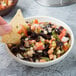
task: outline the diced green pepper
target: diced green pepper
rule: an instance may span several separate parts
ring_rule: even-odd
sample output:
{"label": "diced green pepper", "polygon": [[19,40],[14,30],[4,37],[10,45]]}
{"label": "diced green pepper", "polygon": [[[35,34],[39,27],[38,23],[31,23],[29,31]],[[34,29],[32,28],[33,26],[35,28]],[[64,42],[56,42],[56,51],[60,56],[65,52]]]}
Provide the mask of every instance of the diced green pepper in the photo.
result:
{"label": "diced green pepper", "polygon": [[52,31],[52,34],[54,38],[58,41],[60,41],[60,40],[55,32],[56,31]]}
{"label": "diced green pepper", "polygon": [[52,46],[56,46],[56,42],[54,41],[52,41]]}
{"label": "diced green pepper", "polygon": [[33,47],[35,45],[33,43],[29,46]]}
{"label": "diced green pepper", "polygon": [[51,60],[47,57],[41,57],[41,59],[45,59],[47,61]]}

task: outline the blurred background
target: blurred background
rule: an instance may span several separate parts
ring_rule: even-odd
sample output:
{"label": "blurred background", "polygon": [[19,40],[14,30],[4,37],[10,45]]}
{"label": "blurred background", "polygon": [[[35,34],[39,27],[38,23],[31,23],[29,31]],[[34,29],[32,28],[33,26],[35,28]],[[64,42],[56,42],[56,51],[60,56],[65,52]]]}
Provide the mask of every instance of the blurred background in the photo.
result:
{"label": "blurred background", "polygon": [[75,3],[76,3],[76,0],[36,0],[40,5],[47,6],[62,6],[69,5]]}

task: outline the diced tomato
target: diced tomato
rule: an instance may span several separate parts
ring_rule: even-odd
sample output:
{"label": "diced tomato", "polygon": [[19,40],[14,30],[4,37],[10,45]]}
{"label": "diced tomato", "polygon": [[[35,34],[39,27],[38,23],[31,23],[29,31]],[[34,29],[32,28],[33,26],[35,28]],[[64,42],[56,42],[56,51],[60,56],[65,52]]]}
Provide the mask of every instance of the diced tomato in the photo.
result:
{"label": "diced tomato", "polygon": [[63,29],[61,33],[65,36],[66,34],[66,29]]}
{"label": "diced tomato", "polygon": [[61,34],[58,36],[60,40],[65,36],[62,34]]}
{"label": "diced tomato", "polygon": [[25,25],[21,25],[24,33],[26,37],[27,35],[28,37],[27,33],[27,29],[23,26]]}
{"label": "diced tomato", "polygon": [[46,60],[44,59],[40,59],[40,62],[46,62]]}
{"label": "diced tomato", "polygon": [[21,24],[21,28],[18,32],[18,34],[21,34],[22,32],[26,35],[24,36],[28,36],[27,33],[27,29],[22,25]]}
{"label": "diced tomato", "polygon": [[38,47],[37,46],[37,50],[43,50],[44,48],[44,46],[42,45]]}
{"label": "diced tomato", "polygon": [[49,57],[51,60],[54,59],[54,55],[52,54],[50,54]]}
{"label": "diced tomato", "polygon": [[18,32],[18,34],[21,34],[23,31],[22,27]]}
{"label": "diced tomato", "polygon": [[63,48],[63,49],[65,52],[70,48],[66,45],[64,45]]}
{"label": "diced tomato", "polygon": [[43,50],[44,49],[43,45],[39,45],[41,46],[37,46],[36,45],[35,50]]}
{"label": "diced tomato", "polygon": [[0,9],[2,9],[2,5],[0,5]]}
{"label": "diced tomato", "polygon": [[49,49],[48,52],[48,54],[52,54],[53,53],[53,49]]}
{"label": "diced tomato", "polygon": [[60,41],[66,34],[66,29],[64,29],[60,32],[62,33],[59,35]]}
{"label": "diced tomato", "polygon": [[49,40],[45,40],[45,42],[49,43]]}
{"label": "diced tomato", "polygon": [[1,6],[1,9],[5,9],[6,7],[5,6]]}
{"label": "diced tomato", "polygon": [[36,18],[33,22],[34,24],[38,24],[38,20]]}
{"label": "diced tomato", "polygon": [[49,48],[52,48],[52,44],[51,42]]}
{"label": "diced tomato", "polygon": [[26,29],[24,30],[25,36],[29,36],[27,34],[27,30]]}
{"label": "diced tomato", "polygon": [[31,24],[29,22],[28,26],[31,27]]}
{"label": "diced tomato", "polygon": [[56,28],[56,25],[53,25],[52,28]]}
{"label": "diced tomato", "polygon": [[38,50],[43,50],[44,48],[44,46],[42,42],[38,42],[35,44],[35,48],[33,49]]}

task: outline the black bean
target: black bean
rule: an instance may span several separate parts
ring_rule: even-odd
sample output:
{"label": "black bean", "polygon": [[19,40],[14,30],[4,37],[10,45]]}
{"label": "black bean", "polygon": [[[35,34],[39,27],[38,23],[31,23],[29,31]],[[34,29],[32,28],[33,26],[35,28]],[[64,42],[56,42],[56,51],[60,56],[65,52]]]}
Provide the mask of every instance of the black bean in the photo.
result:
{"label": "black bean", "polygon": [[26,37],[24,36],[22,37],[21,38],[20,44],[24,45],[25,43],[24,42]]}
{"label": "black bean", "polygon": [[52,28],[52,31],[56,30],[54,29],[56,28]]}
{"label": "black bean", "polygon": [[16,46],[16,44],[12,44],[12,47]]}
{"label": "black bean", "polygon": [[57,54],[57,50],[55,48],[53,54],[56,55]]}
{"label": "black bean", "polygon": [[34,56],[38,59],[42,56],[42,52],[40,53],[37,51],[35,51],[35,55]]}
{"label": "black bean", "polygon": [[35,63],[36,59],[40,58],[39,57],[37,53],[35,54],[33,54],[32,58]]}
{"label": "black bean", "polygon": [[36,54],[33,54],[32,58],[35,63],[36,59],[40,59],[40,58],[42,55],[38,53],[34,53]]}
{"label": "black bean", "polygon": [[48,22],[47,27],[50,27],[54,25],[50,23],[49,23]]}
{"label": "black bean", "polygon": [[41,34],[42,33],[45,31],[41,30]]}
{"label": "black bean", "polygon": [[59,41],[56,42],[57,46],[63,46],[63,42]]}
{"label": "black bean", "polygon": [[60,50],[62,50],[62,47],[60,47]]}
{"label": "black bean", "polygon": [[43,27],[43,30],[44,28],[47,32],[48,30],[47,26]]}
{"label": "black bean", "polygon": [[33,57],[32,58],[33,62],[35,62],[37,58]]}
{"label": "black bean", "polygon": [[24,22],[28,23],[30,22],[26,21]]}
{"label": "black bean", "polygon": [[42,28],[48,31],[48,28],[54,25],[50,24],[52,23],[47,23],[45,27]]}
{"label": "black bean", "polygon": [[13,50],[18,50],[18,47],[16,46],[14,46],[10,49]]}
{"label": "black bean", "polygon": [[45,48],[42,53],[42,56],[46,57],[47,56],[48,58],[48,53],[47,53],[49,49],[49,43],[47,43],[46,45],[45,43]]}
{"label": "black bean", "polygon": [[22,45],[26,44],[25,43],[23,38],[20,43]]}
{"label": "black bean", "polygon": [[48,55],[47,51],[43,51],[42,54],[43,57],[48,57]]}
{"label": "black bean", "polygon": [[30,61],[30,60],[29,56],[28,58],[23,58],[23,60]]}
{"label": "black bean", "polygon": [[70,37],[70,36],[67,32],[65,36],[66,37]]}
{"label": "black bean", "polygon": [[36,41],[39,42],[40,41],[40,37],[36,38]]}
{"label": "black bean", "polygon": [[19,48],[21,51],[25,51],[25,47],[23,46],[19,46]]}
{"label": "black bean", "polygon": [[36,51],[34,56],[38,58],[40,57],[40,54]]}
{"label": "black bean", "polygon": [[45,50],[48,50],[50,44],[49,43],[45,43]]}
{"label": "black bean", "polygon": [[25,40],[26,37],[24,36],[20,38],[22,39],[20,40]]}
{"label": "black bean", "polygon": [[38,36],[39,35],[34,32],[32,32],[31,37],[31,38],[36,39]]}
{"label": "black bean", "polygon": [[46,39],[47,39],[46,34],[42,33],[39,34],[39,35]]}
{"label": "black bean", "polygon": [[39,35],[43,37],[45,39],[51,39],[51,36],[49,35],[43,34],[45,33],[40,33]]}
{"label": "black bean", "polygon": [[32,30],[30,29],[28,29],[27,34],[30,35],[32,34]]}
{"label": "black bean", "polygon": [[16,55],[19,51],[17,46],[15,46],[11,47],[11,49],[12,53]]}
{"label": "black bean", "polygon": [[60,25],[59,30],[63,30],[65,28],[61,26]]}
{"label": "black bean", "polygon": [[48,32],[47,35],[52,35],[52,32]]}
{"label": "black bean", "polygon": [[49,35],[47,35],[47,39],[50,40],[51,38],[51,36]]}
{"label": "black bean", "polygon": [[61,32],[60,30],[56,28],[55,31],[59,36]]}

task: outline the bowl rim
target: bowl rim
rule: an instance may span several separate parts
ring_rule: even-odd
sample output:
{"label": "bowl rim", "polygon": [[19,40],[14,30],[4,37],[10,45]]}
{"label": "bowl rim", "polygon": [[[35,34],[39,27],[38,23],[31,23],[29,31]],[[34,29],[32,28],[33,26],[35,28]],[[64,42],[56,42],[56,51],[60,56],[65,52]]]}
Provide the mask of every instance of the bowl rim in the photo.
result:
{"label": "bowl rim", "polygon": [[28,20],[26,19],[37,18],[52,18],[52,19],[57,21],[65,25],[69,28],[69,30],[71,33],[70,37],[71,35],[71,45],[68,51],[65,53],[60,57],[54,60],[45,62],[33,62],[22,60],[14,55],[9,49],[7,45],[6,46],[7,50],[12,57],[17,61],[22,63],[23,64],[38,65],[45,65],[51,63],[49,64],[54,63],[56,62],[64,59],[71,50],[73,46],[74,42],[74,37],[73,33],[71,29],[67,24],[60,20],[56,18],[49,16],[51,17],[47,16],[30,16],[32,17],[27,17],[24,19]]}
{"label": "bowl rim", "polygon": [[12,0],[14,1],[12,5],[5,8],[1,10],[0,11],[0,12],[10,8],[11,7],[13,7],[16,3],[17,5],[18,0]]}

